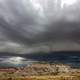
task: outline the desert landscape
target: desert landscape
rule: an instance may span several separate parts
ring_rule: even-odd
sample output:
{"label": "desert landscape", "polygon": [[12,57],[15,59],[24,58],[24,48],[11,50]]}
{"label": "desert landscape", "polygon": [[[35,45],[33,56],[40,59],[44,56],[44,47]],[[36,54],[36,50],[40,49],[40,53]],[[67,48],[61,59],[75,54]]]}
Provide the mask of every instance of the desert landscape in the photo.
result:
{"label": "desert landscape", "polygon": [[70,65],[58,64],[33,64],[31,65],[26,67],[12,68],[0,68],[0,80],[80,80],[80,69],[74,69],[69,66]]}

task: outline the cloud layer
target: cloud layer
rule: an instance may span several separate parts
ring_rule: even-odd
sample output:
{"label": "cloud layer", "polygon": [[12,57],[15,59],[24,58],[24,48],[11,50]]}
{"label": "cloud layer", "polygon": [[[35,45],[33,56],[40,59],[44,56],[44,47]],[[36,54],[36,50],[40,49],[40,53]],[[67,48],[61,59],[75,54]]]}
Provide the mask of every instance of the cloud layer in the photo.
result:
{"label": "cloud layer", "polygon": [[[73,2],[70,0],[65,0],[67,1],[61,0],[42,0],[0,0],[0,40],[2,44],[0,44],[2,50],[3,47],[1,46],[4,45],[7,49],[6,45],[11,47],[11,45],[13,49],[15,43],[18,49],[24,46],[27,50],[24,50],[25,53],[32,51],[30,52],[36,51],[37,47],[41,46],[42,47],[37,49],[40,50],[41,50],[41,48],[45,50],[43,47],[44,45],[47,51],[47,46],[49,50],[50,45],[53,46],[53,50],[56,51],[54,50],[80,50],[80,44],[79,46],[80,40],[80,1],[78,0],[73,0]],[[68,46],[70,46],[70,49],[67,47]],[[5,43],[9,43],[8,45]],[[68,44],[66,47],[67,42]],[[10,50],[9,47],[8,49]],[[18,45],[20,46],[17,46]],[[71,46],[72,45],[74,46]]]}

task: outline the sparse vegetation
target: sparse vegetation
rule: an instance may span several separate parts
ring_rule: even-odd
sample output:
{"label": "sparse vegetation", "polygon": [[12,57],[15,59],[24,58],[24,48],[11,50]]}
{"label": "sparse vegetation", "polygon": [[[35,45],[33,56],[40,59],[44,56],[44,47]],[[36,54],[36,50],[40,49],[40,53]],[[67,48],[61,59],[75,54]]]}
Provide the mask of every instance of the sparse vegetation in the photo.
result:
{"label": "sparse vegetation", "polygon": [[80,80],[80,77],[76,76],[28,76],[30,77],[26,76],[28,77],[6,77],[0,78],[0,80]]}
{"label": "sparse vegetation", "polygon": [[[60,71],[65,69],[62,68],[68,69],[66,68],[68,68],[72,69],[68,66],[66,65],[56,65],[57,69],[54,67],[54,65],[52,70],[52,67],[51,68],[52,65],[47,64],[43,65],[43,63],[40,67],[40,64],[35,65],[37,64],[33,65],[29,67],[21,68],[17,69],[13,72],[8,71],[8,72],[5,71],[1,72],[0,70],[0,80],[80,80],[80,70],[78,69],[79,70],[75,69],[77,70],[73,69],[68,72],[64,71],[66,72]],[[52,72],[53,69],[56,69],[55,71],[56,72]],[[11,68],[10,70],[12,70]],[[70,72],[71,71],[73,72]]]}

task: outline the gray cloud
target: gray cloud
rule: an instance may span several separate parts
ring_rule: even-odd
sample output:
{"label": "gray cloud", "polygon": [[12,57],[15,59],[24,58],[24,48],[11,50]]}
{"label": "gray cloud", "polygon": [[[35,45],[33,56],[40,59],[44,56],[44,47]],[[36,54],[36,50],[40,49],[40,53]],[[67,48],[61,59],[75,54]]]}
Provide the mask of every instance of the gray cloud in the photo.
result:
{"label": "gray cloud", "polygon": [[[30,50],[33,50],[36,44],[36,48],[38,44],[43,43],[41,46],[43,47],[45,44],[46,43],[50,44],[50,41],[55,47],[55,43],[60,43],[64,44],[65,47],[66,45],[67,41],[69,44],[70,42],[72,43],[67,45],[77,44],[76,45],[78,46],[78,50],[80,50],[80,46],[78,44],[80,40],[80,34],[79,36],[80,30],[80,21],[79,16],[80,18],[80,12],[79,7],[80,1],[76,0],[78,2],[74,3],[74,1],[72,6],[72,3],[61,2],[56,0],[23,0],[0,0],[0,41],[9,42],[20,44],[20,47],[23,43],[27,48],[30,48]],[[56,49],[58,49],[61,44],[60,44],[56,46]],[[61,49],[61,51],[63,47],[63,51],[64,50],[63,46]],[[66,48],[67,51],[67,47],[64,48]],[[7,45],[10,46],[12,45]],[[74,47],[73,48],[74,50]],[[72,48],[71,49],[72,51]]]}

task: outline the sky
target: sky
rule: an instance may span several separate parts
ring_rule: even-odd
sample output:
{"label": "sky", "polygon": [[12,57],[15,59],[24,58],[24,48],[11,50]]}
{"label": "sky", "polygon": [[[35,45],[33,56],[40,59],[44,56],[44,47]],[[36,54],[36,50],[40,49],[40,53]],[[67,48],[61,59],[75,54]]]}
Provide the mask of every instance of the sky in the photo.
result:
{"label": "sky", "polygon": [[76,51],[74,50],[79,51],[80,49],[80,1],[78,0],[0,0],[0,51],[7,52],[13,52],[17,54],[25,54],[34,52],[39,51],[50,51],[51,49],[54,51]]}
{"label": "sky", "polygon": [[[43,51],[43,52],[60,51],[80,51],[80,1],[78,0],[0,0],[0,65],[1,67],[1,63],[14,64],[14,65],[21,64],[25,64],[35,62],[36,58],[38,61],[40,59],[39,55],[33,55],[34,52],[38,52]],[[44,55],[41,54],[41,59],[44,59]],[[74,58],[77,56],[72,56],[70,57]],[[47,59],[46,55],[45,54],[45,59]],[[51,55],[47,54],[50,56],[50,59],[52,54]],[[68,58],[66,59],[70,59],[70,60],[72,59]],[[80,58],[79,56],[78,60]],[[30,54],[32,55],[27,55]],[[35,57],[35,60],[32,59],[34,59]]]}

